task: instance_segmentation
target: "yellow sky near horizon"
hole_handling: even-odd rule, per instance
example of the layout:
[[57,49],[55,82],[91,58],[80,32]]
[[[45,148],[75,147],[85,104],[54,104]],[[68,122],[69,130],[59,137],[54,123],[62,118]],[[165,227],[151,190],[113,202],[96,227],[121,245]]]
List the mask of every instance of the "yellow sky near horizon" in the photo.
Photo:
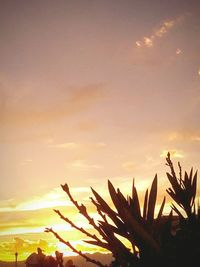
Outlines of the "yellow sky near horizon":
[[[14,205],[11,200],[1,208],[0,206],[0,212],[2,216],[0,236],[0,250],[1,260],[12,261],[14,260],[14,254],[17,250],[19,260],[25,260],[29,254],[36,251],[37,247],[42,247],[46,254],[54,255],[55,251],[58,250],[63,252],[65,256],[75,255],[68,247],[57,240],[52,234],[44,233],[45,227],[51,227],[63,237],[66,241],[70,241],[76,248],[88,253],[101,252],[105,254],[106,250],[86,244],[83,240],[89,240],[85,235],[74,229],[67,223],[60,219],[53,209],[59,209],[63,215],[66,216],[78,226],[83,228],[91,233],[95,233],[94,229],[89,225],[87,221],[77,210],[69,200],[65,192],[61,188],[57,187],[41,197],[37,197],[20,202]],[[84,187],[75,187],[70,189],[70,191],[75,200],[77,200],[79,204],[83,203],[87,208],[91,217],[95,219],[96,223],[100,218],[96,212],[96,208],[91,204],[90,197],[92,194],[90,188]],[[158,195],[155,213],[157,214],[164,196],[168,197],[163,214],[169,214],[172,201],[158,184]],[[145,180],[137,181],[136,178],[135,184],[140,198],[141,208],[143,207],[144,195],[147,188],[150,188],[151,184],[149,180]],[[116,187],[120,186],[120,191],[126,196],[131,195],[132,179],[130,179],[125,182],[120,182]],[[105,193],[106,184],[98,188],[97,192],[106,200],[109,205],[115,209],[113,205],[107,189]],[[171,151],[171,155],[174,160],[176,160],[183,157],[176,151]],[[166,156],[166,151],[163,151],[160,157],[162,158]],[[200,196],[200,191],[198,187],[197,196]]]

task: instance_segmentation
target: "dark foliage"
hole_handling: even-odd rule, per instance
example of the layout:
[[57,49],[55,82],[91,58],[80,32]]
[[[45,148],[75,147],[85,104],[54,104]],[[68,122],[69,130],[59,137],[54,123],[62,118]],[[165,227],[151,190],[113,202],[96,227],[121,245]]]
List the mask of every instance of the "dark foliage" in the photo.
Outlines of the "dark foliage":
[[[196,207],[197,172],[193,173],[193,168],[189,173],[185,172],[183,177],[180,163],[178,163],[179,170],[179,174],[177,177],[169,152],[166,159],[166,164],[170,170],[167,177],[171,185],[166,191],[173,200],[172,209],[169,215],[163,215],[163,211],[165,203],[165,196],[156,217],[155,210],[157,195],[157,174],[151,185],[150,191],[146,190],[142,210],[137,191],[133,180],[132,192],[132,196],[124,197],[119,188],[115,189],[112,183],[108,180],[108,190],[115,208],[113,210],[98,193],[93,188],[91,189],[94,196],[91,200],[102,219],[97,222],[89,215],[85,206],[75,201],[71,194],[67,183],[61,187],[65,191],[69,198],[81,214],[87,219],[89,224],[97,231],[98,235],[92,234],[74,224],[70,219],[66,217],[58,210],[54,210],[60,217],[74,228],[83,233],[90,238],[87,243],[95,245],[106,249],[112,253],[114,259],[109,266],[116,267],[139,267],[156,266],[173,267],[178,266],[185,267],[190,265],[194,266],[198,264],[200,256],[200,206]],[[56,238],[68,246],[75,252],[91,262],[99,266],[105,266],[102,263],[92,259],[71,245],[70,242],[64,240],[51,228],[46,228],[46,232],[50,232],[54,234]],[[131,244],[131,248],[126,246],[118,236],[124,237]]]

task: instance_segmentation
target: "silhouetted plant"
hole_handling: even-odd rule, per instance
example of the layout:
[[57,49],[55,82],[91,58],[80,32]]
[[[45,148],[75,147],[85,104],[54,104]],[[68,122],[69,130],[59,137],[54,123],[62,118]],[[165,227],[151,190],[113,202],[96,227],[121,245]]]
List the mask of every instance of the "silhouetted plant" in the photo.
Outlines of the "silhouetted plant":
[[[78,204],[71,194],[67,184],[61,186],[66,193],[71,201],[77,209],[87,220],[90,225],[97,231],[98,235],[91,234],[86,230],[74,224],[70,219],[66,217],[58,210],[54,210],[65,222],[69,223],[72,227],[88,236],[92,239],[84,242],[86,242],[106,249],[112,253],[114,260],[109,266],[127,267],[130,266],[142,267],[149,266],[187,266],[191,261],[198,262],[200,253],[200,208],[195,205],[197,181],[197,171],[193,176],[193,168],[188,175],[186,171],[183,178],[181,164],[178,162],[179,172],[178,178],[168,152],[166,160],[171,172],[166,174],[172,187],[166,190],[175,203],[172,203],[172,209],[169,215],[163,215],[163,211],[165,203],[165,197],[164,197],[157,216],[155,216],[155,210],[157,194],[157,174],[151,185],[150,191],[146,190],[142,209],[140,204],[136,187],[133,179],[132,192],[132,196],[124,197],[119,188],[116,190],[111,182],[108,180],[108,190],[115,208],[113,210],[98,193],[92,187],[91,189],[94,196],[90,199],[102,219],[96,222],[89,214],[86,208],[83,204]],[[65,244],[88,261],[100,266],[106,266],[100,262],[92,259],[71,245],[70,241],[65,241],[62,237],[51,228],[46,228],[46,232],[50,232],[54,234],[57,239]],[[131,243],[131,247],[128,247],[120,240],[119,235]],[[174,233],[171,227],[176,224]],[[172,215],[174,211],[177,215]]]

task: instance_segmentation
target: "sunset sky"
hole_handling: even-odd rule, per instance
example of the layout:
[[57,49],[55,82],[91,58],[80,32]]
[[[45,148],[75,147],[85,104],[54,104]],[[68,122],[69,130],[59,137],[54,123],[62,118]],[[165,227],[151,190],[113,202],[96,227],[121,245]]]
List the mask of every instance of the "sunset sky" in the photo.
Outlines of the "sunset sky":
[[[167,186],[165,156],[169,150],[176,165],[179,160],[188,172],[193,165],[195,170],[200,168],[200,2],[193,0],[152,1],[138,0],[70,0],[46,1],[0,0],[0,7],[0,177],[1,181],[0,194],[0,260],[14,260],[14,252],[19,251],[19,259],[24,259],[39,246],[44,248],[46,254],[52,253],[57,249],[66,254],[70,251],[58,243],[52,235],[44,232],[45,227],[51,227],[60,232],[64,232],[65,238],[85,251],[95,251],[94,247],[84,247],[83,237],[61,221],[53,211],[53,207],[62,210],[65,214],[84,227],[89,227],[76,211],[62,190],[60,184],[68,183],[75,198],[90,208],[91,186],[108,200],[107,180],[109,179],[126,194],[130,194],[133,176],[142,200],[144,191],[150,185],[155,173],[158,173],[159,193],[158,204],[164,194]],[[96,216],[94,208],[91,213]]]

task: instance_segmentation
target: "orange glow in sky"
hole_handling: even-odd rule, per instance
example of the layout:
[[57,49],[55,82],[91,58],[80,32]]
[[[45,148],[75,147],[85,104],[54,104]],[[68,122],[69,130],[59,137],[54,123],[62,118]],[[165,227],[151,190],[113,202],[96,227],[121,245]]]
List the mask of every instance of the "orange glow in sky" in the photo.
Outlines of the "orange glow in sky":
[[[0,196],[0,260],[13,261],[16,249],[19,253],[19,260],[23,260],[40,245],[47,254],[53,254],[57,248],[66,255],[72,252],[60,243],[50,234],[44,232],[45,227],[52,227],[64,235],[66,239],[86,251],[95,252],[97,248],[87,245],[82,241],[84,237],[58,218],[52,209],[59,209],[74,221],[87,228],[88,224],[80,218],[72,204],[62,190],[60,184],[68,183],[75,199],[87,205],[95,218],[96,214],[89,199],[92,187],[110,202],[107,186],[108,179],[125,194],[130,194],[133,176],[142,201],[146,190],[157,172],[159,189],[158,206],[168,186],[166,175],[165,157],[169,150],[175,163],[180,160],[184,170],[188,170],[193,166],[195,170],[200,168],[200,118],[199,114],[200,98],[200,56],[199,52],[200,36],[200,4],[194,0],[188,1],[176,0],[172,2],[166,1],[161,5],[159,0],[147,1],[120,1],[116,0],[86,1],[21,1],[0,1],[0,19],[1,27],[0,56],[1,60],[0,69],[0,175],[1,179]],[[171,206],[168,199],[166,210]]]

